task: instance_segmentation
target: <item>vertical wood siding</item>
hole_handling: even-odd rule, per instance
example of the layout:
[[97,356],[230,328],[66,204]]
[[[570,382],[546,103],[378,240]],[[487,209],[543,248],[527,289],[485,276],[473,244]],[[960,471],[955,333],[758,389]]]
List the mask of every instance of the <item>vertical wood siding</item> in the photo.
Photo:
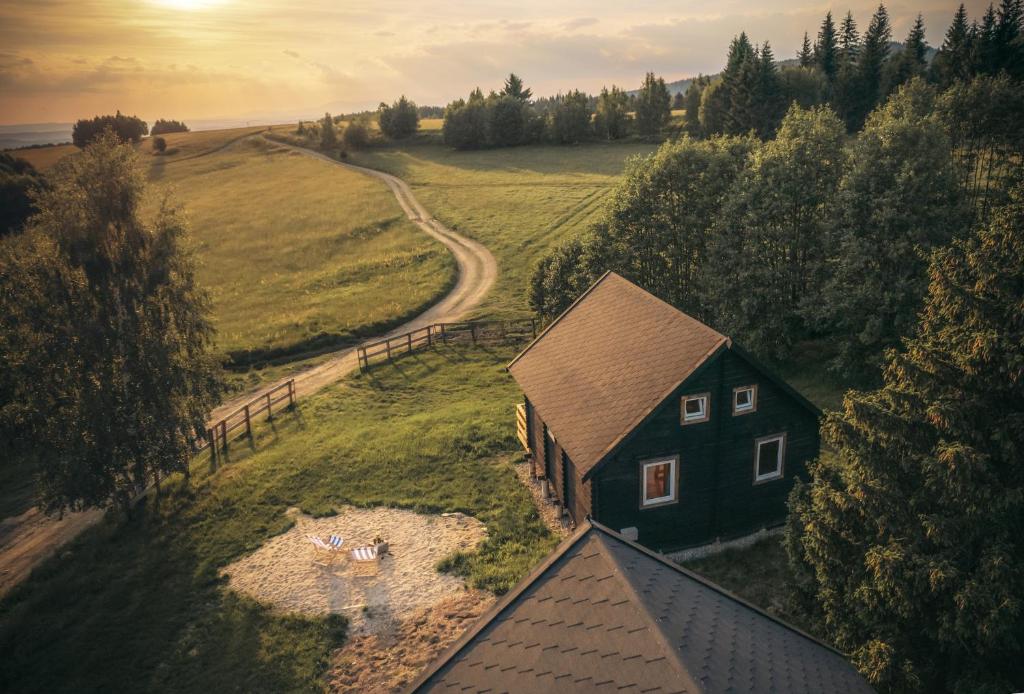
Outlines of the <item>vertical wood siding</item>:
[[[796,477],[806,477],[806,462],[819,454],[818,420],[801,403],[762,375],[738,355],[727,350],[698,371],[658,408],[652,417],[638,429],[632,439],[594,475],[594,495],[599,501],[594,518],[614,529],[635,526],[639,531],[639,542],[654,549],[666,551],[743,534],[784,521],[787,497]],[[678,503],[641,510],[640,462],[646,459],[679,454]],[[783,478],[754,485],[755,439],[782,432],[787,433]],[[680,398],[685,394],[711,392],[710,421],[680,426]],[[758,384],[757,411],[739,416],[732,415],[732,393],[735,386]]]

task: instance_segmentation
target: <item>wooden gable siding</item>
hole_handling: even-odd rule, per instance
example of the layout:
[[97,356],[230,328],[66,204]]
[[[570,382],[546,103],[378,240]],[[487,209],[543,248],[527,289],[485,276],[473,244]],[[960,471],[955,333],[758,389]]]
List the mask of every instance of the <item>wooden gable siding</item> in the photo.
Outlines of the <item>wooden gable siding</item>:
[[531,456],[530,455],[531,472],[534,477],[543,476],[544,468],[544,435],[545,429],[543,421],[536,409],[529,400],[525,399],[527,411],[528,437]]
[[[819,454],[818,418],[803,405],[732,352],[724,351],[691,377],[653,413],[651,417],[603,468],[594,473],[595,519],[615,529],[638,527],[640,543],[652,548],[667,551],[748,533],[783,521],[786,513],[786,499],[796,477],[806,475],[806,462]],[[678,503],[641,510],[640,464],[644,459],[679,455]],[[754,485],[755,441],[758,437],[786,432],[783,479]],[[708,422],[680,425],[680,398],[685,394],[710,393],[710,418]],[[756,412],[733,416],[732,397],[734,387],[756,384],[758,388]]]
[[566,453],[565,457],[566,467],[568,471],[566,478],[567,491],[570,500],[569,509],[576,523],[580,524],[588,517],[592,515],[592,484],[590,480],[584,481],[581,475]]

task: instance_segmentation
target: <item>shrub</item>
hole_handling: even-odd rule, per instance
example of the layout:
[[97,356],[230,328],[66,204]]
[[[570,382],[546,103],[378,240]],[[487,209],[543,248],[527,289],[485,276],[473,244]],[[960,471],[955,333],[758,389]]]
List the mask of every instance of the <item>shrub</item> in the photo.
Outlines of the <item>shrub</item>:
[[385,136],[391,139],[401,139],[409,137],[414,134],[418,128],[419,117],[416,104],[403,95],[390,106],[382,102],[378,108],[380,129]]
[[156,152],[160,153],[164,153],[167,148],[167,144],[165,138],[157,136],[152,139],[152,149]]
[[84,148],[105,131],[110,130],[122,141],[139,142],[143,136],[148,134],[148,125],[136,116],[124,116],[118,111],[115,115],[97,116],[91,119],[81,119],[73,125],[72,140],[76,147]]
[[370,138],[369,128],[366,122],[365,118],[355,118],[346,126],[342,136],[344,145],[351,149],[357,149],[365,147],[369,144]]
[[189,132],[188,126],[181,121],[158,119],[154,124],[150,132],[153,135],[181,132]]

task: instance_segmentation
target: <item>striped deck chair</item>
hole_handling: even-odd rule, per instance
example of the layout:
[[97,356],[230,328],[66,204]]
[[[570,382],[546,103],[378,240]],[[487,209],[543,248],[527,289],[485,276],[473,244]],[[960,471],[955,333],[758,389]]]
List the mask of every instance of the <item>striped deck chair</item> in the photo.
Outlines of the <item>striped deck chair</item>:
[[375,546],[361,546],[350,551],[349,555],[354,574],[366,574],[375,575],[379,567],[379,562],[380,556]]
[[328,565],[332,564],[337,558],[341,556],[341,552],[344,541],[340,536],[331,535],[326,542],[319,537],[314,535],[306,535],[313,547],[314,553],[314,560],[326,561]]

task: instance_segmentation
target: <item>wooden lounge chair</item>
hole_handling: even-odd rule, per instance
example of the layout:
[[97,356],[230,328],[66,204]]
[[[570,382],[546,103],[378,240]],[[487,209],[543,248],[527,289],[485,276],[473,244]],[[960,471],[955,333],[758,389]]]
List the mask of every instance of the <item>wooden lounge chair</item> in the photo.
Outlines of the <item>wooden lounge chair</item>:
[[314,561],[318,561],[325,562],[329,565],[342,555],[342,547],[345,541],[339,536],[331,535],[326,542],[319,537],[314,535],[306,535],[313,547],[314,555]]
[[352,568],[354,574],[369,575],[374,575],[378,572],[380,556],[376,546],[361,546],[350,551],[349,556]]

